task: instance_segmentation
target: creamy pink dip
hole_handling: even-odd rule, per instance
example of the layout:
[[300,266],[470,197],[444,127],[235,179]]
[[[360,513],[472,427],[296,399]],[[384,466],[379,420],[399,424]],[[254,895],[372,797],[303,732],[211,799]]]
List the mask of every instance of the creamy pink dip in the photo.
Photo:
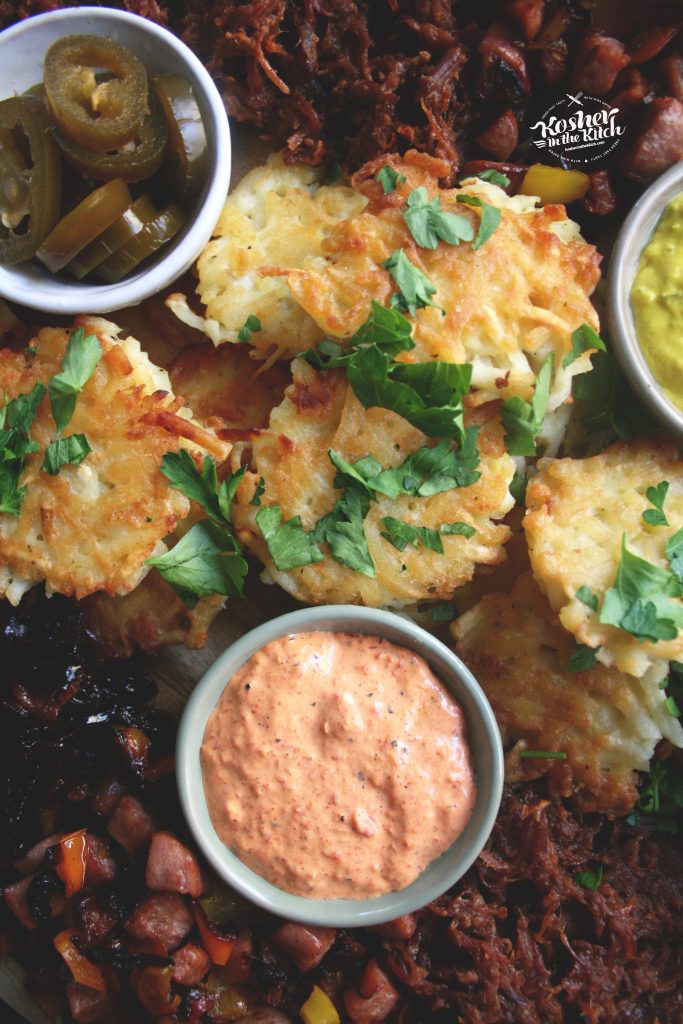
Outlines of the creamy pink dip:
[[256,653],[229,681],[208,722],[201,751],[203,783],[211,818],[219,838],[260,875],[291,893],[313,898],[363,898],[405,888],[461,834],[473,810],[476,790],[462,710],[420,655],[373,636],[313,632],[280,638]]

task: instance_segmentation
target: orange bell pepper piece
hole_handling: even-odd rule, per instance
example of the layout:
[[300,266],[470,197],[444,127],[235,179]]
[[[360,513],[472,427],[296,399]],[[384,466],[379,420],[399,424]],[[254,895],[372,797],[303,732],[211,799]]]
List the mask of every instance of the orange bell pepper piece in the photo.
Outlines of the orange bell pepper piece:
[[73,940],[72,930],[68,929],[57,934],[52,942],[69,968],[75,981],[87,987],[102,993],[107,993],[107,986],[104,974],[100,967],[92,962],[78,950]]
[[214,964],[224,966],[231,956],[235,941],[235,937],[224,937],[215,933],[211,927],[205,913],[198,903],[193,902],[193,912],[200,935],[202,946]]
[[85,881],[87,840],[86,836],[87,830],[83,829],[64,836],[59,843],[59,860],[56,866],[56,873],[65,885],[65,895],[68,899],[83,888]]

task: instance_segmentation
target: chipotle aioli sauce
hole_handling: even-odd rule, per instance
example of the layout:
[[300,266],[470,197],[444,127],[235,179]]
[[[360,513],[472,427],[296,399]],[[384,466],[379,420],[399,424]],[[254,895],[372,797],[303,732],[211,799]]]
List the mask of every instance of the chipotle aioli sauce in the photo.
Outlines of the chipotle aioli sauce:
[[365,898],[405,888],[461,834],[474,808],[476,791],[462,710],[420,655],[374,636],[313,632],[282,637],[255,653],[229,681],[206,726],[201,753],[204,789],[212,822],[220,839],[256,872],[285,891],[312,898]]

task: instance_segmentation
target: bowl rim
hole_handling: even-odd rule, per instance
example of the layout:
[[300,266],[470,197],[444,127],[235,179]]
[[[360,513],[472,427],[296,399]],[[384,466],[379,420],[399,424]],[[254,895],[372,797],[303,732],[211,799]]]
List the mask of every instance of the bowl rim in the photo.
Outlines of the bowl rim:
[[[258,906],[278,916],[310,924],[334,927],[349,927],[379,924],[416,910],[440,896],[462,876],[477,858],[493,827],[502,797],[504,765],[502,743],[493,711],[478,682],[459,658],[442,642],[408,618],[389,611],[350,605],[330,605],[301,609],[281,615],[249,631],[222,652],[199,680],[182,713],[176,745],[176,775],[182,810],[200,850],[220,877]],[[487,776],[487,789],[478,781],[476,806],[462,834],[406,888],[377,897],[361,899],[315,899],[294,895],[271,884],[248,867],[218,839],[209,817],[201,777],[199,752],[207,721],[230,677],[258,650],[271,641],[291,633],[311,632],[317,630],[377,635],[422,654],[464,710],[476,776]]]
[[32,309],[57,315],[103,314],[134,305],[169,286],[190,267],[210,238],[219,219],[229,190],[231,166],[231,141],[228,117],[218,89],[203,64],[182,41],[167,29],[139,15],[111,8],[90,6],[80,6],[52,11],[32,16],[0,32],[0,47],[13,43],[21,36],[30,34],[37,25],[65,23],[65,34],[86,16],[90,20],[89,31],[97,32],[94,22],[112,26],[116,23],[132,26],[143,37],[151,38],[174,55],[179,64],[178,71],[190,70],[195,87],[202,93],[206,135],[215,152],[203,195],[189,211],[185,235],[154,263],[131,277],[113,285],[73,283],[54,278],[54,286],[46,295],[40,281],[28,279],[22,284],[3,274],[13,272],[23,265],[0,267],[0,297]]
[[683,411],[664,394],[661,383],[655,377],[639,344],[630,301],[630,294],[640,258],[653,233],[666,206],[683,191],[683,161],[680,161],[656,179],[637,201],[621,227],[611,254],[607,282],[606,310],[609,335],[619,362],[632,388],[653,413],[679,440],[683,441]]

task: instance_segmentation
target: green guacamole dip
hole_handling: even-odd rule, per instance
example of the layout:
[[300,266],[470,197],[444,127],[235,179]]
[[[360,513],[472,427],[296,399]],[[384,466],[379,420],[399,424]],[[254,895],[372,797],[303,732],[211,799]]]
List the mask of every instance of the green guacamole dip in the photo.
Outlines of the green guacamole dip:
[[660,384],[665,395],[683,410],[683,193],[667,206],[650,241],[642,253],[630,297],[640,347],[655,377]]

